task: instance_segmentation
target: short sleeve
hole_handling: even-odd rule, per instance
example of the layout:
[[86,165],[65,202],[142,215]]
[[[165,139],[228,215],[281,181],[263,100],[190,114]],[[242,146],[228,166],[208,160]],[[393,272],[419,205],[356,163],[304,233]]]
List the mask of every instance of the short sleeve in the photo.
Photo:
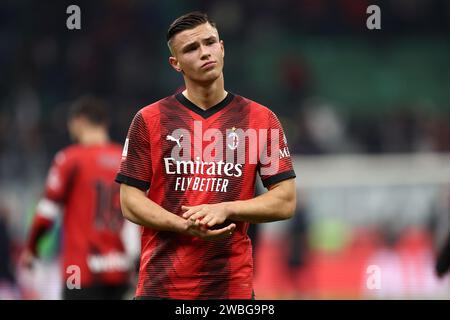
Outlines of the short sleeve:
[[296,177],[293,167],[292,161],[288,146],[286,137],[280,121],[272,111],[269,111],[267,129],[266,141],[263,143],[264,147],[260,152],[260,156],[258,166],[258,170],[264,187],[268,188],[272,185],[279,182]]
[[76,164],[75,157],[70,151],[66,149],[61,151],[56,154],[53,160],[50,168],[47,175],[45,187],[45,198],[59,203],[63,203],[70,189],[74,179],[76,172]]
[[135,115],[135,116],[130,126],[124,146],[122,154],[122,159],[119,171],[116,177],[115,181],[119,183],[123,183],[140,189],[145,191],[149,189],[152,175],[150,136],[146,123],[141,111]]

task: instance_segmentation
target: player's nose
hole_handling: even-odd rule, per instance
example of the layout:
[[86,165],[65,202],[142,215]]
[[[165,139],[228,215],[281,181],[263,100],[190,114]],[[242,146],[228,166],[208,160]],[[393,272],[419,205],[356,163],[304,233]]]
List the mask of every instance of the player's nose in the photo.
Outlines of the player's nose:
[[204,45],[201,45],[200,47],[201,59],[203,60],[208,59],[211,55],[211,54],[208,47]]

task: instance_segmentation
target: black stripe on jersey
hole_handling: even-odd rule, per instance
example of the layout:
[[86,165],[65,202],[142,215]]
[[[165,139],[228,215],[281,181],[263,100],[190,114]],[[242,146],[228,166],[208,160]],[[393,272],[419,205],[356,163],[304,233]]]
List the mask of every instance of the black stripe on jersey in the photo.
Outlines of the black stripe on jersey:
[[264,180],[262,180],[263,185],[267,188],[272,185],[287,179],[295,178],[296,176],[294,170],[290,170],[275,175],[268,178]]
[[140,180],[130,177],[123,175],[119,173],[120,174],[117,174],[115,181],[119,183],[124,183],[131,186],[138,188],[144,191],[148,190],[150,186],[150,183],[145,181]]
[[229,105],[235,96],[235,95],[229,92],[228,91],[227,95],[222,101],[215,105],[205,110],[199,107],[189,100],[181,93],[176,94],[175,97],[182,105],[201,116],[205,119],[213,115]]

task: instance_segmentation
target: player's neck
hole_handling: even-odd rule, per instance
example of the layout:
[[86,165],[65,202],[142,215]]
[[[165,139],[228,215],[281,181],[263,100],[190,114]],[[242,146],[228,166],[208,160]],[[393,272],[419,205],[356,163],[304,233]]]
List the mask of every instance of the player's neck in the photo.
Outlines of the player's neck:
[[224,88],[223,73],[217,80],[207,85],[195,83],[186,80],[186,89],[182,93],[185,97],[197,106],[204,110],[206,110],[215,105],[219,103],[226,97],[227,93]]
[[80,144],[88,146],[93,145],[102,145],[107,143],[110,141],[109,138],[108,133],[103,129],[95,128],[91,128],[86,130],[80,135],[79,140],[78,140]]

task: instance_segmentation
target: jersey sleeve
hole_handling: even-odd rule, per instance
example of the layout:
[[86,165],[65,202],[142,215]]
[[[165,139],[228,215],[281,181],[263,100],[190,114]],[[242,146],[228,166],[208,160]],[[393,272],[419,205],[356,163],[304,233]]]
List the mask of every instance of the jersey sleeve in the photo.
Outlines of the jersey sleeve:
[[115,181],[119,183],[123,183],[140,189],[145,191],[149,189],[152,176],[151,149],[149,131],[141,111],[135,115],[135,116],[130,126],[124,146],[122,155],[122,159],[119,171],[116,177]]
[[63,203],[69,190],[71,187],[74,177],[76,173],[76,163],[74,154],[68,150],[62,150],[55,155],[47,176],[45,188],[45,193],[44,197],[52,202]]
[[267,130],[266,141],[263,141],[262,145],[264,146],[260,152],[260,156],[258,166],[258,170],[264,187],[268,188],[272,185],[282,181],[296,177],[293,167],[292,161],[283,128],[279,120],[273,112],[269,111],[267,126]]

